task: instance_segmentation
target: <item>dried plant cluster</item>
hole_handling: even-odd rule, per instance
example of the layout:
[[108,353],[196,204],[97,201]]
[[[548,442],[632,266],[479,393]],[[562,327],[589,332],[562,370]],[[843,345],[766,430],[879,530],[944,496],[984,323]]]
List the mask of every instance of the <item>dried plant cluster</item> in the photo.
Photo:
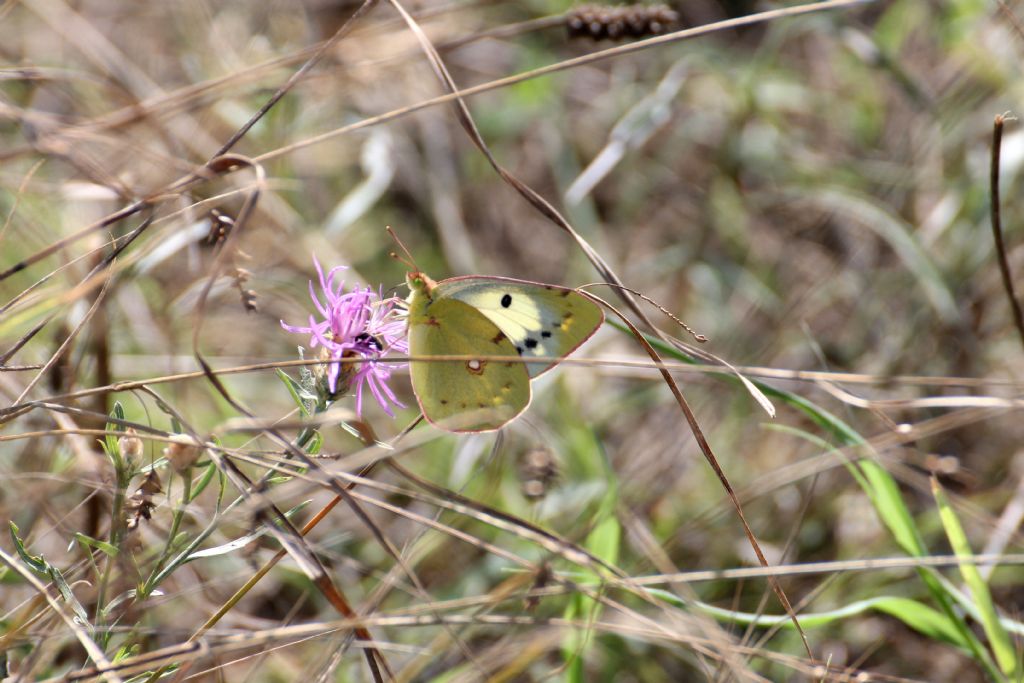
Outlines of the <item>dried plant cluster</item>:
[[[28,0],[0,5],[0,521],[0,676],[14,680],[661,681],[699,680],[1014,681],[1022,677],[1023,329],[1015,320],[1014,286],[1024,271],[1023,129],[1011,114],[1022,105],[1023,9],[1014,3],[837,0],[785,9],[731,0],[628,6],[537,3],[342,2],[205,3]],[[530,409],[497,433],[453,435],[420,423],[406,368],[408,350],[401,313],[407,266],[391,258],[390,224],[422,270],[436,277],[484,273],[587,289],[644,332],[646,347],[614,313],[589,343],[533,384]]]

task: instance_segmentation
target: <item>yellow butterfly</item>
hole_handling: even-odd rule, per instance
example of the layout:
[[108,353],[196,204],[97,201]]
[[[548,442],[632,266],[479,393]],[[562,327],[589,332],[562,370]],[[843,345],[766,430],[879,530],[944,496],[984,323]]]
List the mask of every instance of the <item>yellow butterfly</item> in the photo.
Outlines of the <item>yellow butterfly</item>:
[[[523,412],[531,401],[530,380],[551,368],[562,359],[591,337],[604,321],[602,308],[574,289],[502,277],[468,276],[451,278],[438,283],[417,270],[406,275],[410,292],[408,316],[408,342],[411,356],[468,356],[458,361],[412,361],[411,375],[414,392],[425,418],[437,427],[454,432],[480,432],[498,429]],[[485,359],[492,356],[550,358],[536,363]]]

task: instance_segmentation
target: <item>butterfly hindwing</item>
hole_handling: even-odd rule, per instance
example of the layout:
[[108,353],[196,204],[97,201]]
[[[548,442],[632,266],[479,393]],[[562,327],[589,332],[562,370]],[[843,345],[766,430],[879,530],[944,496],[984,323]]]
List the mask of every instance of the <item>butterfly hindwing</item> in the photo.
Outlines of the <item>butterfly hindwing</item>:
[[[502,277],[465,276],[453,278],[438,283],[432,295],[438,299],[453,299],[463,302],[484,315],[508,337],[517,352],[525,358],[533,356],[559,359],[568,355],[590,337],[604,321],[604,314],[599,306],[573,289]],[[534,377],[553,367],[557,361],[526,364],[530,377]]]
[[[511,361],[471,360],[414,361],[410,367],[413,388],[425,417],[431,422],[449,431],[470,432],[497,429],[521,413],[530,402],[529,376],[522,363]],[[429,297],[425,294],[414,295],[409,314],[409,345],[412,356],[516,356],[515,346],[501,329],[486,316],[465,302],[435,294]]]

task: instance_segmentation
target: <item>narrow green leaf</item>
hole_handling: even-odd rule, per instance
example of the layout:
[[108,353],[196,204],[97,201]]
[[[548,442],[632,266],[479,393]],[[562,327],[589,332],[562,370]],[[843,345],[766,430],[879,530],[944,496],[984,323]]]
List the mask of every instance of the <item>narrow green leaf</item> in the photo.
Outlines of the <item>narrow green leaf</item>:
[[115,664],[123,660],[141,653],[141,644],[137,643],[128,644],[122,645],[111,659],[111,663]]
[[[123,424],[112,422],[108,422],[105,427],[107,433],[104,438],[104,449],[113,462],[116,471],[120,471],[124,465],[122,456],[120,452],[119,438],[110,432],[121,431],[125,430]],[[119,401],[114,403],[110,416],[123,421],[125,418],[123,407]]]
[[227,477],[225,473],[218,468],[218,495],[215,508],[219,513],[227,488]]
[[308,455],[314,456],[319,454],[323,445],[323,436],[319,431],[313,432],[313,434],[306,449]]
[[613,515],[609,515],[600,521],[587,537],[586,548],[597,557],[613,565],[618,561],[621,533],[621,527],[617,518]]
[[89,624],[88,616],[85,609],[74,595],[60,571],[55,567],[47,563],[47,573],[65,601],[73,611],[78,619],[84,624]]
[[118,555],[118,549],[111,544],[88,536],[77,531],[74,535],[75,540],[85,546],[94,548],[113,558]]
[[304,399],[303,396],[306,392],[304,388],[294,379],[278,367],[276,374],[285,386],[291,397],[299,409],[302,417],[309,417],[310,413],[308,407],[308,399]]
[[[621,538],[621,526],[615,512],[618,503],[617,488],[613,485],[614,479],[610,477],[608,489],[595,516],[600,520],[586,537],[584,547],[597,557],[612,565],[618,561]],[[592,645],[592,630],[588,626],[583,630],[570,630],[563,640],[562,649],[566,662],[565,680],[574,683],[585,683],[583,664],[586,650]],[[602,605],[588,596],[577,594],[572,597],[563,614],[564,618],[568,620],[578,619],[587,622],[597,619],[602,609]],[[590,571],[584,571],[587,580],[600,580],[599,576]]]
[[217,471],[216,464],[212,461],[207,464],[203,473],[197,482],[193,485],[188,502],[194,501],[208,485],[212,480]]
[[[970,591],[979,613],[982,625],[998,665],[1003,674],[1012,679],[1016,676],[1018,669],[1018,661],[1009,635],[1001,623],[987,584],[973,562],[961,562],[959,566],[960,572]],[[973,557],[973,551],[962,526],[945,493],[936,479],[932,477],[932,489],[939,511],[939,515],[948,539],[955,554],[961,560]]]
[[17,553],[22,560],[24,562],[35,571],[41,574],[47,574],[48,564],[41,555],[35,556],[28,553],[23,541],[18,535],[19,530],[15,522],[9,522],[11,536]]
[[[832,611],[800,614],[798,620],[802,628],[809,629],[828,625],[868,611],[882,612],[898,619],[906,625],[931,639],[941,641],[969,651],[969,644],[942,613],[924,604],[908,598],[889,596],[881,596],[854,602]],[[725,622],[762,627],[794,628],[792,621],[788,615],[768,615],[733,611],[694,601],[692,606]],[[649,592],[659,598],[679,603],[678,597],[666,591],[656,589]]]
[[927,552],[910,512],[904,503],[895,480],[883,467],[873,460],[865,458],[858,461],[856,465],[869,483],[868,493],[882,521],[889,529],[897,543],[911,556],[925,556]]

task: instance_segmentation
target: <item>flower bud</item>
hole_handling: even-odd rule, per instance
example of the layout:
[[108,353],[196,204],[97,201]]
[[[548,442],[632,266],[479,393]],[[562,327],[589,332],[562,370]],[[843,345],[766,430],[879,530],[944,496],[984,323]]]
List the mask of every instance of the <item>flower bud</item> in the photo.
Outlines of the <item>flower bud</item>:
[[171,441],[163,451],[163,454],[176,472],[182,473],[192,466],[198,459],[202,451],[201,446],[190,436],[183,434],[176,434],[171,436]]
[[122,458],[133,468],[138,466],[141,460],[143,452],[143,441],[138,437],[135,429],[131,427],[127,427],[124,434],[118,440],[118,445]]

